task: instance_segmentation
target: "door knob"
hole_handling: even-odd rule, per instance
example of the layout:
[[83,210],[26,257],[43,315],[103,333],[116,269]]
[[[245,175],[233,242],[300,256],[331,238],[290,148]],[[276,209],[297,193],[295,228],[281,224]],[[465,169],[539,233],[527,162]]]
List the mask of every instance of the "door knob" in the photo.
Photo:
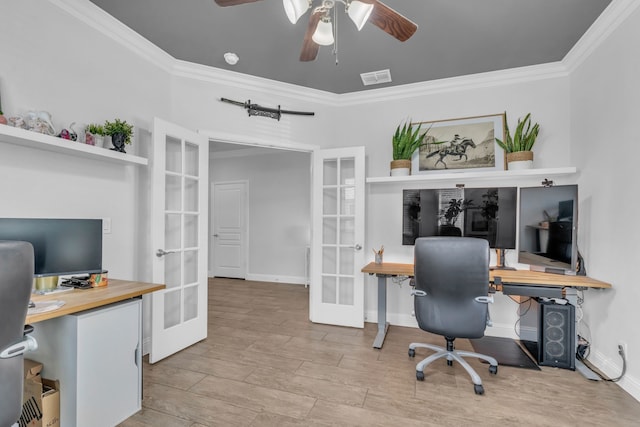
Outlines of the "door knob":
[[362,246],[358,244],[356,244],[352,246],[349,246],[349,248],[352,248],[356,250],[357,251],[361,250],[362,248]]
[[174,250],[166,251],[162,249],[158,249],[156,253],[156,256],[159,258],[164,256],[168,254],[175,253],[178,251]]

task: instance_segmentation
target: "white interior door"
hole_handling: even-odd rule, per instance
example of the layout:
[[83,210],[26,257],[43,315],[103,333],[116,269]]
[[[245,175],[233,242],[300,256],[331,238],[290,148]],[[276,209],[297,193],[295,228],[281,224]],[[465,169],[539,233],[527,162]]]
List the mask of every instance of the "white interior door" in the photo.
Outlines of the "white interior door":
[[360,270],[364,264],[365,256],[362,248],[364,244],[364,188],[365,184],[364,167],[365,147],[350,147],[330,150],[321,150],[314,152],[313,175],[313,221],[312,266],[310,292],[310,319],[314,322],[356,327],[364,327],[364,277]]
[[156,118],[154,122],[154,147],[152,161],[152,247],[155,252],[153,264],[153,282],[166,284],[166,289],[152,294],[152,329],[150,362],[153,363],[205,338],[207,334],[207,298],[208,200],[208,138],[194,132]]
[[246,263],[245,259],[246,249],[246,225],[247,221],[246,206],[247,182],[213,183],[213,231],[212,235],[213,269],[214,276],[218,277],[239,278],[244,279],[246,274]]

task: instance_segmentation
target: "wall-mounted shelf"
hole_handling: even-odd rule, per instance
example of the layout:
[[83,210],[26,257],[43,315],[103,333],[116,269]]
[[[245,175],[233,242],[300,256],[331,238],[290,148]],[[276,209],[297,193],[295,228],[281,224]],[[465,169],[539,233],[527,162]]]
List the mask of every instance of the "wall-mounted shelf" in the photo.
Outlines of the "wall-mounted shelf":
[[140,165],[148,165],[148,159],[130,154],[122,153],[99,147],[93,146],[35,132],[0,124],[0,142],[2,142],[39,149],[83,157],[111,161],[121,163],[130,163]]
[[576,167],[562,167],[560,168],[548,168],[521,170],[489,171],[442,172],[435,172],[431,174],[427,174],[404,176],[370,177],[366,179],[366,183],[404,183],[427,182],[448,181],[463,182],[471,179],[476,180],[506,179],[525,178],[548,178],[558,176],[575,174],[577,171]]

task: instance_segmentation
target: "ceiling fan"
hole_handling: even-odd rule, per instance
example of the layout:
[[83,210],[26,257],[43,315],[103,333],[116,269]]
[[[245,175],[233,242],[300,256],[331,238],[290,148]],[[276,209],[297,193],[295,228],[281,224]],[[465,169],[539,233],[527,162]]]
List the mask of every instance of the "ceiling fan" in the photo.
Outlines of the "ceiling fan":
[[[311,13],[300,56],[300,61],[313,61],[317,56],[320,45],[331,45],[335,43],[334,30],[331,20],[331,11],[334,10],[334,22],[336,17],[335,2],[343,3],[346,13],[360,31],[367,21],[378,27],[390,35],[403,42],[409,39],[416,32],[418,25],[378,0],[321,0],[320,5],[314,8]],[[288,18],[293,25],[313,6],[314,0],[283,0],[283,5]],[[218,5],[223,7],[255,2],[260,0],[214,0]]]

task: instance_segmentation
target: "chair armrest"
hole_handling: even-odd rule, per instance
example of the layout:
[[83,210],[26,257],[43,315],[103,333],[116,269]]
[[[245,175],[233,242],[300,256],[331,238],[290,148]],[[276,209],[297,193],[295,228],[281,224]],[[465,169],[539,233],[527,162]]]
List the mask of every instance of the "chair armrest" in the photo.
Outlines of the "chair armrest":
[[34,329],[32,325],[25,325],[24,330],[23,336],[24,338],[20,341],[3,349],[0,353],[0,359],[5,359],[10,358],[21,355],[28,351],[33,351],[37,349],[38,345],[36,339],[28,334],[32,333]]

